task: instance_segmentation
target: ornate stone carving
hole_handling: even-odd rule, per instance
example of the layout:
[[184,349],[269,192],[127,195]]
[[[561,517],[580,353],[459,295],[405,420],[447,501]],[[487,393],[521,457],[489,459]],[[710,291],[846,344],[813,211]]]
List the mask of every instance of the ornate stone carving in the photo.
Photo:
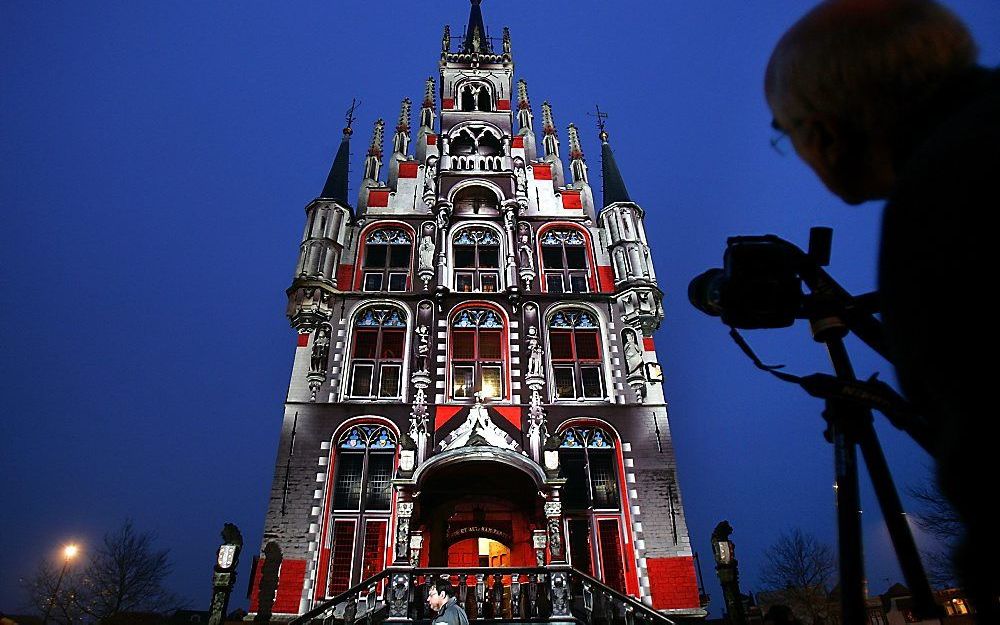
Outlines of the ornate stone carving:
[[390,617],[405,618],[407,613],[410,586],[409,579],[409,575],[402,573],[392,575],[390,592],[389,593],[389,613]]
[[397,562],[401,561],[405,562],[409,555],[409,551],[410,533],[409,529],[410,525],[410,516],[397,518],[397,522],[395,546],[395,558]]
[[550,597],[552,609],[552,616],[569,616],[569,582],[567,574],[561,571],[558,571],[551,574],[550,579]]

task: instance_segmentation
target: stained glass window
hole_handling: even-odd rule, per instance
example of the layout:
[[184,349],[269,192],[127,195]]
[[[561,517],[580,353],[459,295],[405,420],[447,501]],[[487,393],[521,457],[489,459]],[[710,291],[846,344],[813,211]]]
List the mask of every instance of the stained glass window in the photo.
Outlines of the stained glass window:
[[588,280],[589,276],[586,241],[581,232],[572,228],[546,230],[540,239],[541,247],[541,262],[546,290],[553,293],[575,292],[589,292]]
[[349,397],[366,398],[393,399],[401,397],[402,366],[405,348],[405,315],[396,307],[367,307],[356,316],[348,391]]
[[496,232],[488,228],[465,228],[458,232],[453,241],[453,262],[455,269],[455,290],[461,292],[498,292],[500,283],[500,239]]
[[604,359],[599,338],[599,325],[593,312],[581,309],[560,309],[553,314],[549,323],[549,343],[553,377],[553,388],[556,399],[594,400],[606,398],[603,373]]
[[503,320],[496,311],[486,308],[467,308],[461,310],[453,319],[450,339],[451,371],[451,397],[459,399],[472,398],[476,392],[481,392],[484,397],[506,397],[505,373],[506,349],[504,343]]
[[365,239],[365,245],[362,280],[362,290],[367,291],[385,291],[398,292],[407,290],[407,279],[410,271],[412,248],[412,239],[409,233],[401,229],[393,228],[382,228],[369,232]]

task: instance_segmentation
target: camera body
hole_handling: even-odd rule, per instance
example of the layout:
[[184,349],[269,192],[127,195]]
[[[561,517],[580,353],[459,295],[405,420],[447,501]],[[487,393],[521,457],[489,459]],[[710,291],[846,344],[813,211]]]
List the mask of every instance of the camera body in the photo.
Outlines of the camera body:
[[803,291],[803,273],[827,264],[832,231],[828,228],[812,228],[810,235],[810,249],[809,253],[774,235],[729,237],[723,260],[723,268],[710,269],[692,280],[688,289],[689,299],[694,306],[707,314],[720,317],[727,326],[743,329],[780,328],[791,326],[802,314],[807,299]]

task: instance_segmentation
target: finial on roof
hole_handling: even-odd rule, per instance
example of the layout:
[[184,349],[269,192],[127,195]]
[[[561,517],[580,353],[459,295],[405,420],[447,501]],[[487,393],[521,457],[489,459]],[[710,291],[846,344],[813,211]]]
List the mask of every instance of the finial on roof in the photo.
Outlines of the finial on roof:
[[470,15],[462,51],[468,53],[492,53],[492,47],[487,37],[481,9],[481,0],[471,0],[471,6]]
[[319,197],[338,200],[347,206],[349,171],[349,141],[353,131],[351,126],[355,118],[354,113],[360,104],[356,99],[352,99],[352,104],[346,114],[346,125],[342,132],[341,142],[335,157],[327,180]]
[[602,113],[598,109],[600,133],[599,134],[602,144],[603,203],[605,207],[617,202],[632,202],[608,141],[608,134],[603,123],[608,114]]

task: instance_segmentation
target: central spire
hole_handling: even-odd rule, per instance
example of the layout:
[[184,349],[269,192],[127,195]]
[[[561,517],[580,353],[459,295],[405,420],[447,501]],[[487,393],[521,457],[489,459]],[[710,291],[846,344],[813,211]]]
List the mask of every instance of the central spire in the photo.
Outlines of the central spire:
[[470,53],[491,53],[492,49],[491,45],[487,37],[481,9],[481,4],[482,0],[471,0],[471,8],[469,22],[467,27],[463,44],[463,52]]

